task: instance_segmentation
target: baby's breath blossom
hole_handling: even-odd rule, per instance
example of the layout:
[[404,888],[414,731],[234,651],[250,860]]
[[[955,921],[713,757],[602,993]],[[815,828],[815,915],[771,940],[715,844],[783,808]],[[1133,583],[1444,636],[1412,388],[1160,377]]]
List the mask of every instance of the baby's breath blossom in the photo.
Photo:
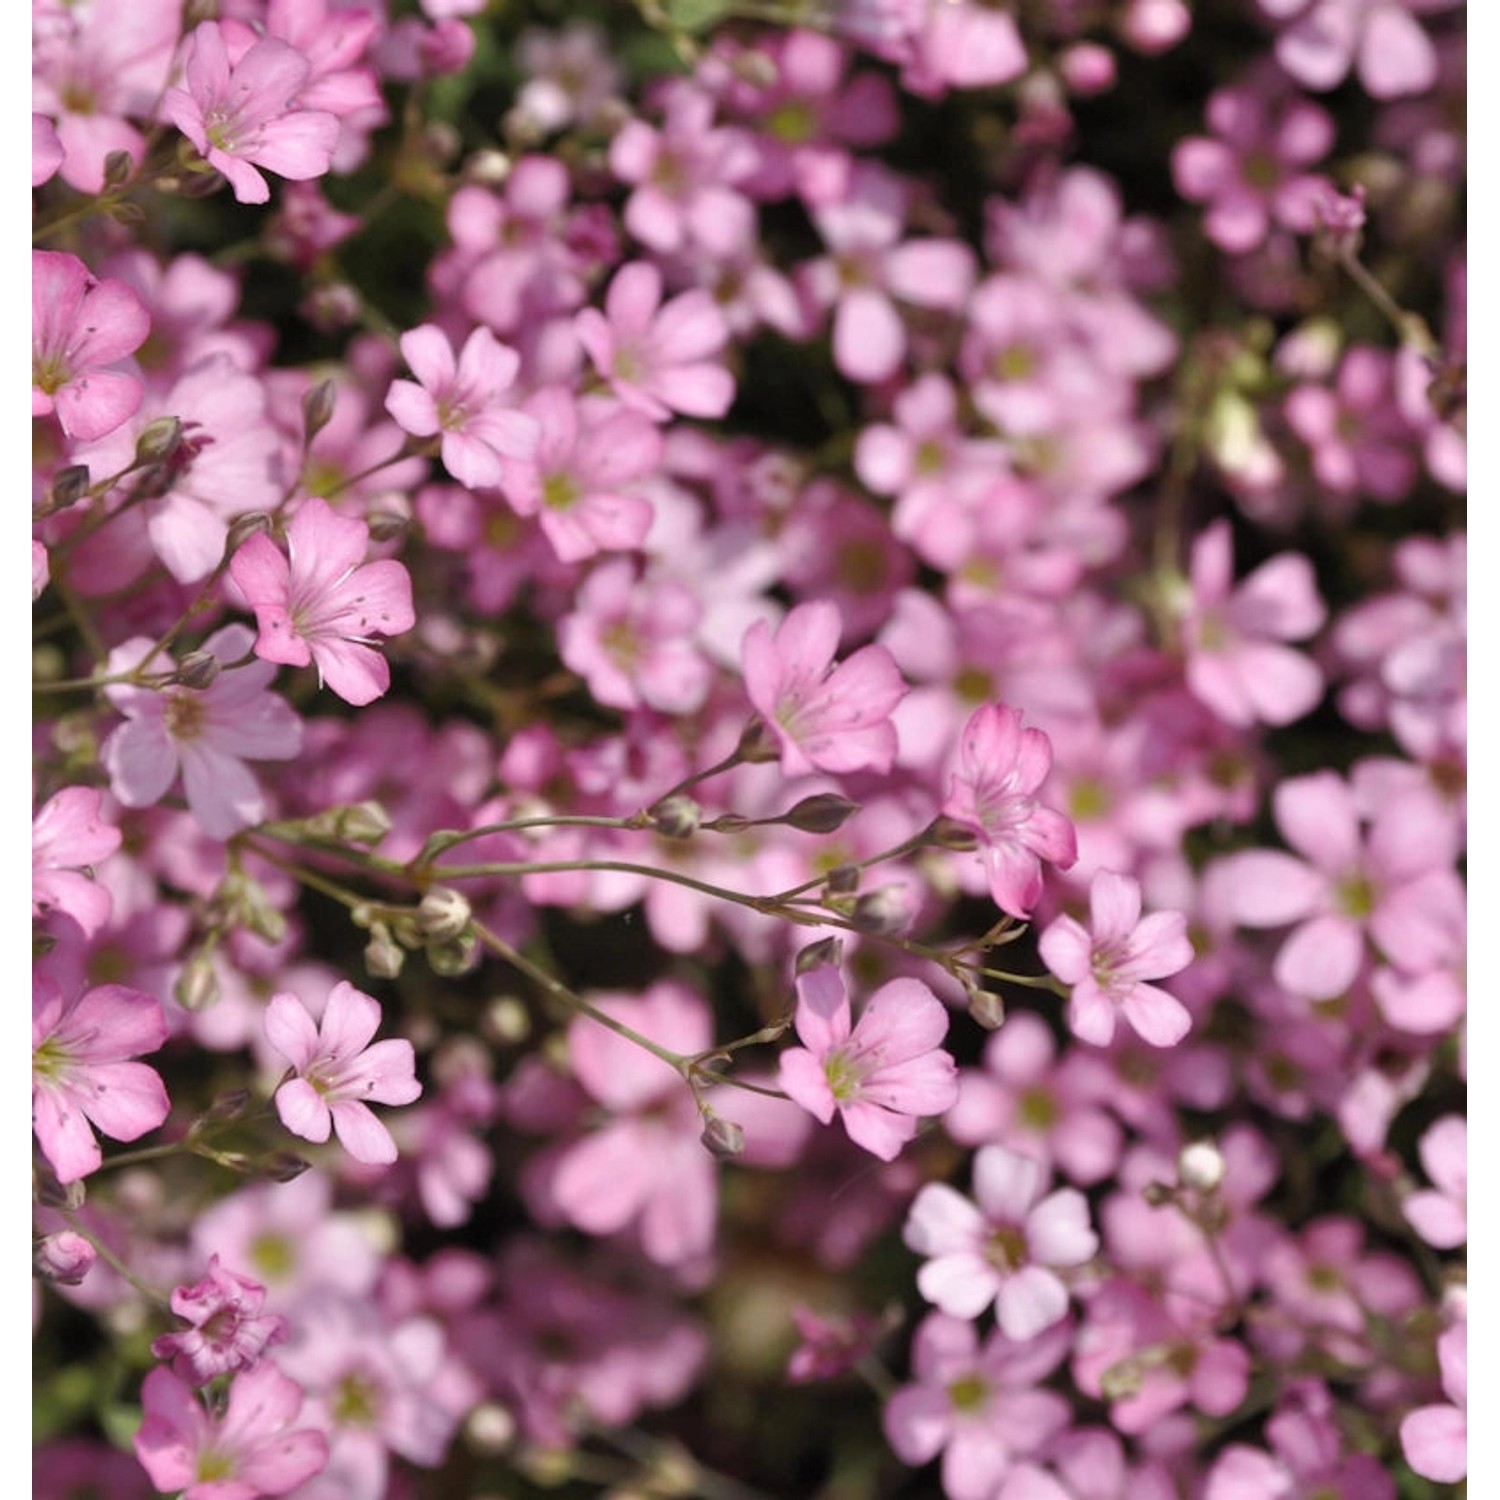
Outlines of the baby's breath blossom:
[[188,1329],[163,1335],[152,1341],[151,1352],[157,1359],[172,1360],[174,1373],[191,1384],[204,1385],[218,1376],[254,1367],[267,1346],[286,1338],[285,1320],[278,1315],[261,1313],[266,1287],[220,1265],[218,1254],[210,1255],[207,1273],[197,1284],[178,1286],[171,1295],[172,1312],[189,1323]]
[[401,1037],[370,1044],[382,1016],[379,1002],[343,980],[330,993],[320,1024],[315,1024],[303,1001],[289,991],[273,995],[265,1015],[265,1033],[272,1046],[292,1065],[295,1075],[278,1088],[274,1101],[283,1124],[297,1136],[319,1143],[327,1141],[332,1130],[353,1159],[369,1164],[388,1164],[397,1160],[397,1148],[388,1130],[369,1109],[368,1103],[403,1105],[415,1101],[423,1091],[415,1076],[415,1053],[411,1042]]

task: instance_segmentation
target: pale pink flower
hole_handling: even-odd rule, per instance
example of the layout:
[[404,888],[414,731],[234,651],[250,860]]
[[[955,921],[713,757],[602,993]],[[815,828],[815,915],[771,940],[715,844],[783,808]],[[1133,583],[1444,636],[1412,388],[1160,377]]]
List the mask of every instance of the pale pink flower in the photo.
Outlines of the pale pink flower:
[[310,1427],[293,1428],[303,1403],[303,1390],[267,1359],[252,1369],[236,1375],[229,1388],[227,1405],[220,1414],[169,1369],[159,1367],[147,1375],[141,1392],[145,1418],[134,1439],[135,1454],[157,1488],[164,1493],[180,1493],[182,1500],[245,1500],[286,1494],[323,1469],[328,1459],[328,1442],[324,1434]]
[[118,850],[122,837],[119,830],[101,819],[102,794],[97,789],[71,785],[54,794],[34,815],[32,895],[34,918],[44,918],[57,909],[70,915],[90,937],[107,922],[113,905],[109,891],[93,879],[92,866]]
[[1434,1187],[1411,1193],[1402,1204],[1402,1212],[1428,1245],[1444,1250],[1457,1248],[1467,1241],[1467,1124],[1464,1116],[1448,1115],[1434,1122],[1423,1134],[1418,1143],[1418,1152],[1423,1166]]
[[953,1317],[976,1318],[993,1303],[1000,1329],[1011,1339],[1025,1342],[1061,1320],[1068,1310],[1068,1289],[1056,1270],[1085,1264],[1098,1249],[1098,1237],[1090,1226],[1088,1202],[1076,1188],[1061,1188],[1043,1197],[1049,1174],[1041,1162],[999,1144],[989,1144],[975,1154],[973,1172],[977,1205],[946,1183],[926,1183],[912,1203],[903,1234],[906,1246],[929,1259],[917,1274],[917,1285],[923,1296]]
[[252,536],[235,552],[229,572],[256,615],[259,631],[255,649],[261,660],[297,666],[315,663],[321,680],[349,704],[364,705],[383,695],[390,685],[389,667],[373,643],[373,637],[399,634],[415,624],[409,573],[394,558],[366,562],[370,527],[362,520],[337,515],[325,500],[314,496],[303,503],[287,527],[287,555],[263,532]]
[[729,371],[713,360],[729,338],[729,325],[708,291],[698,287],[682,293],[662,305],[662,275],[653,263],[632,261],[616,273],[606,294],[604,312],[591,307],[581,310],[573,321],[577,337],[597,369],[622,403],[657,421],[667,421],[674,411],[692,417],[715,418],[725,415],[734,399],[735,381]]
[[957,1070],[952,1058],[940,1045],[948,1029],[948,1011],[927,986],[910,977],[891,980],[874,992],[851,1029],[850,999],[837,968],[826,964],[797,977],[796,1031],[804,1046],[783,1051],[779,1064],[779,1085],[794,1101],[827,1125],[838,1112],[852,1141],[885,1161],[893,1160],[917,1132],[920,1117],[942,1114],[957,1098]]
[[50,179],[62,164],[66,154],[52,120],[45,115],[34,111],[32,115],[32,185],[37,188]]
[[1338,86],[1353,66],[1366,90],[1379,100],[1426,92],[1438,79],[1438,56],[1432,41],[1413,13],[1451,9],[1463,0],[1310,0],[1261,0],[1262,8],[1272,16],[1289,20],[1276,40],[1276,59],[1287,73],[1305,86],[1321,92]]
[[187,1329],[154,1338],[150,1349],[156,1359],[173,1361],[172,1368],[177,1377],[194,1385],[205,1385],[217,1376],[250,1369],[257,1364],[266,1348],[286,1337],[286,1321],[280,1316],[261,1312],[266,1290],[260,1283],[222,1267],[217,1253],[209,1257],[207,1273],[198,1283],[176,1287],[171,1296],[172,1312],[192,1325]]
[[[180,773],[189,808],[206,834],[223,839],[265,817],[265,796],[245,760],[283,760],[295,757],[302,747],[302,724],[289,705],[267,689],[276,669],[271,663],[251,661],[221,671],[205,689],[176,684],[158,688],[116,683],[105,689],[106,697],[127,719],[104,742],[100,755],[116,797],[128,807],[152,806],[168,793]],[[227,665],[249,656],[254,636],[244,625],[229,625],[206,639],[201,650]],[[107,668],[112,677],[142,666],[151,672],[172,666],[151,657],[152,642],[137,637],[112,651]]]
[[135,373],[119,365],[142,344],[150,330],[150,317],[137,294],[121,280],[97,280],[77,257],[65,252],[32,251],[33,417],[55,413],[68,437],[84,441],[100,438],[125,422],[140,406],[143,388]]
[[755,621],[745,633],[741,650],[746,693],[779,747],[781,769],[788,776],[807,775],[818,769],[840,774],[866,769],[888,772],[895,761],[899,739],[890,715],[908,690],[891,654],[881,645],[866,645],[837,666],[833,663],[843,629],[839,608],[825,600],[799,604],[786,615],[774,634],[764,620]]
[[95,986],[67,1003],[57,982],[39,974],[33,980],[33,1024],[32,1108],[34,1129],[41,1148],[62,1183],[75,1181],[98,1169],[103,1156],[90,1124],[114,1140],[133,1141],[164,1122],[171,1105],[161,1079],[151,1067],[131,1059],[158,1049],[169,1032],[161,1005],[152,997],[118,984]]
[[328,1140],[331,1128],[354,1160],[369,1164],[388,1164],[397,1160],[398,1150],[389,1132],[368,1107],[369,1103],[404,1105],[415,1101],[423,1091],[415,1075],[415,1053],[411,1041],[398,1037],[370,1044],[381,1019],[380,1003],[344,980],[331,990],[320,1023],[315,1023],[304,1002],[289,991],[274,995],[266,1008],[265,1030],[268,1041],[290,1064],[297,1075],[279,1086],[274,1099],[281,1121],[294,1134],[319,1144]]
[[1282,553],[1270,558],[1235,586],[1232,536],[1227,520],[1211,524],[1194,542],[1191,561],[1191,598],[1185,603],[1182,619],[1187,685],[1193,694],[1229,724],[1242,727],[1258,722],[1284,726],[1311,711],[1323,694],[1323,673],[1306,655],[1280,643],[1313,636],[1326,617],[1310,561],[1300,554]]
[[227,178],[240,203],[265,203],[271,191],[257,166],[292,180],[308,180],[328,173],[339,134],[339,119],[323,110],[300,108],[294,102],[308,83],[312,69],[308,58],[287,43],[270,37],[257,41],[237,57],[232,57],[218,21],[204,21],[190,36],[185,65],[185,88],[169,88],[162,101],[162,113],[183,132],[207,161]]
[[1191,1017],[1185,1006],[1171,994],[1145,981],[1174,975],[1193,961],[1193,946],[1187,935],[1186,917],[1179,911],[1162,911],[1141,918],[1142,889],[1133,877],[1102,869],[1096,873],[1090,887],[1090,925],[1087,929],[1070,916],[1061,916],[1040,935],[1038,951],[1052,973],[1072,988],[1067,1021],[1075,1036],[1099,1046],[1109,1045],[1114,1036],[1118,1014],[1145,1040],[1155,1046],[1174,1046],[1190,1029]]
[[1400,1428],[1401,1447],[1408,1463],[1420,1476],[1442,1483],[1459,1483],[1467,1473],[1467,1323],[1462,1321],[1438,1337],[1437,1349],[1445,1402],[1431,1404],[1410,1412],[1402,1421]]
[[400,335],[400,349],[418,381],[394,380],[385,399],[386,408],[404,430],[418,437],[441,437],[442,463],[464,485],[478,488],[499,486],[503,475],[502,458],[529,459],[536,449],[537,431],[535,420],[505,405],[501,395],[514,383],[520,360],[515,350],[498,342],[488,328],[473,329],[456,360],[447,334],[430,323]]
[[1077,861],[1077,839],[1072,823],[1063,814],[1041,804],[1035,795],[1052,767],[1052,746],[1047,734],[1035,728],[1022,728],[1020,711],[1004,705],[984,704],[972,714],[963,729],[941,812],[973,833],[978,840],[991,895],[1001,910],[1025,920],[1042,892],[1042,860],[1066,869]]

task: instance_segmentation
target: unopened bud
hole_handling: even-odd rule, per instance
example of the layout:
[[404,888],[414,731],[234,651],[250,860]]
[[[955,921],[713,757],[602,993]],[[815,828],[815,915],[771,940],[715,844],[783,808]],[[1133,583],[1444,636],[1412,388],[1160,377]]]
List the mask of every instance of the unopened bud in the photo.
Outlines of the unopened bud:
[[688,839],[698,830],[702,819],[702,808],[694,799],[681,793],[661,799],[648,810],[652,828],[665,837],[676,839]]
[[1177,1190],[1170,1185],[1159,1181],[1150,1181],[1141,1190],[1143,1198],[1150,1207],[1157,1208],[1168,1206],[1176,1200]]
[[504,1452],[514,1440],[517,1430],[516,1418],[503,1406],[493,1401],[482,1403],[471,1410],[464,1424],[464,1435],[469,1446],[477,1452],[488,1455],[498,1455]]
[[498,187],[506,181],[512,169],[512,160],[505,152],[491,148],[474,151],[467,159],[462,172],[467,181],[488,187]]
[[1217,1145],[1208,1139],[1186,1144],[1179,1153],[1177,1165],[1179,1183],[1200,1193],[1212,1193],[1222,1184],[1226,1173],[1226,1162]]
[[439,943],[451,942],[461,937],[472,921],[472,908],[466,897],[451,887],[436,886],[424,894],[416,909],[415,919],[419,930],[426,939]]
[[304,1158],[290,1151],[275,1151],[265,1158],[260,1165],[258,1174],[273,1182],[282,1183],[291,1182],[308,1170],[311,1164]]
[[854,905],[850,919],[860,931],[878,935],[890,936],[899,934],[908,928],[914,915],[915,907],[911,894],[905,886],[887,885],[859,896]]
[[967,852],[977,848],[977,837],[971,828],[946,816],[939,816],[927,831],[928,842],[937,847],[957,852]]
[[751,719],[742,733],[735,752],[739,760],[746,763],[757,763],[777,759],[780,753],[770,732],[762,720],[758,716]]
[[253,1097],[249,1089],[239,1088],[227,1092],[219,1097],[199,1118],[195,1128],[201,1129],[205,1126],[229,1122],[238,1117]]
[[146,221],[145,214],[141,206],[129,200],[122,200],[105,204],[104,211],[111,219],[124,226],[134,228],[143,225]]
[[434,972],[443,977],[458,977],[470,971],[477,966],[480,954],[478,941],[471,929],[460,938],[444,942],[430,942],[426,949],[428,961]]
[[55,511],[72,506],[87,495],[90,485],[90,471],[86,465],[74,464],[63,468],[53,481],[48,498],[48,510]]
[[138,465],[145,466],[167,462],[176,454],[181,444],[183,429],[181,419],[173,414],[150,421],[137,437],[135,448],[135,460]]
[[220,996],[220,988],[210,952],[200,948],[184,965],[173,986],[174,999],[186,1009],[194,1012],[202,1010],[216,1002]]
[[91,1243],[75,1231],[65,1229],[43,1237],[34,1247],[34,1273],[41,1279],[68,1286],[75,1286],[81,1283],[97,1259],[97,1252]]
[[842,955],[842,944],[840,939],[833,937],[826,937],[803,948],[796,956],[794,966],[794,973],[799,976],[810,972],[824,965],[838,965]]
[[364,950],[364,959],[367,971],[373,978],[391,979],[398,977],[404,965],[406,956],[405,950],[396,942],[385,923],[374,922],[370,926],[371,936]]
[[225,555],[231,555],[252,536],[271,533],[273,523],[270,516],[261,512],[250,512],[237,517],[228,529],[225,545]]
[[393,824],[381,804],[372,800],[331,808],[307,820],[306,827],[309,833],[343,842],[372,846],[379,844],[390,831]]
[[336,383],[331,379],[325,379],[307,390],[302,396],[301,405],[304,427],[304,440],[308,445],[320,431],[327,426],[333,414],[337,395]]
[[715,1114],[708,1114],[700,1139],[706,1149],[716,1157],[727,1159],[742,1155],[745,1145],[744,1129],[738,1124]]
[[1004,1003],[1000,996],[990,991],[975,989],[970,992],[968,1010],[972,1019],[985,1030],[996,1031],[1004,1022],[1006,1013]]
[[837,794],[823,793],[804,798],[783,815],[780,821],[799,831],[822,834],[837,831],[857,809],[858,805]]
[[842,864],[829,871],[825,879],[825,888],[828,895],[836,897],[853,895],[858,891],[861,875],[859,868],[851,864]]
[[174,676],[177,683],[188,688],[200,691],[209,687],[219,675],[221,668],[218,658],[212,652],[197,650],[188,653],[179,661]]
[[134,160],[130,152],[122,149],[117,149],[107,153],[104,159],[102,175],[102,185],[106,190],[121,187],[129,180],[134,171]]
[[526,1041],[531,1033],[531,1022],[529,1012],[520,1000],[512,996],[501,996],[490,1002],[483,1015],[483,1025],[486,1033],[500,1043],[514,1045]]
[[372,543],[382,543],[395,540],[405,535],[410,528],[411,523],[409,517],[396,511],[373,509],[366,513],[365,520]]

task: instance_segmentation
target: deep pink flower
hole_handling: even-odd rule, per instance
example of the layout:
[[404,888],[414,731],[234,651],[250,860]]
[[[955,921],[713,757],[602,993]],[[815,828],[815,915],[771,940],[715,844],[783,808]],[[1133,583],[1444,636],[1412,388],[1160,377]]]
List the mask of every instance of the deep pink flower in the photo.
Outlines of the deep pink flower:
[[267,1040],[291,1065],[296,1075],[278,1088],[274,1101],[283,1124],[294,1134],[317,1143],[328,1141],[331,1128],[351,1157],[366,1164],[390,1164],[399,1156],[391,1134],[368,1107],[369,1103],[404,1105],[415,1101],[423,1091],[416,1077],[413,1043],[401,1037],[370,1044],[381,1019],[380,1003],[343,980],[331,990],[320,1023],[315,1023],[303,1001],[289,991],[274,995],[266,1008],[265,1029]]
[[169,1032],[161,1005],[152,997],[118,984],[99,985],[66,1002],[57,982],[38,974],[33,980],[33,1123],[38,1142],[61,1182],[73,1182],[97,1169],[103,1156],[90,1124],[114,1140],[132,1141],[163,1123],[171,1105],[160,1078],[151,1067],[129,1059],[157,1050]]
[[271,190],[257,166],[292,180],[308,180],[328,173],[339,134],[339,119],[323,110],[300,108],[294,102],[308,83],[312,69],[308,58],[287,43],[270,37],[256,42],[237,57],[232,57],[218,21],[204,21],[189,38],[185,69],[185,88],[169,88],[162,101],[162,113],[185,134],[207,161],[227,178],[239,202],[268,202]]
[[32,251],[33,417],[55,413],[68,437],[84,441],[100,438],[125,422],[141,405],[142,385],[135,373],[116,367],[142,344],[150,330],[150,317],[134,290],[116,279],[96,280],[77,257],[64,252]]
[[1047,734],[1035,728],[1022,728],[1020,711],[1004,705],[984,704],[971,715],[962,733],[955,765],[951,769],[942,813],[975,833],[992,897],[1004,912],[1021,919],[1027,919],[1042,890],[1041,862],[1045,860],[1065,870],[1077,860],[1077,839],[1072,823],[1063,814],[1040,804],[1035,795],[1052,767],[1052,747]]
[[256,615],[259,633],[255,649],[261,660],[299,666],[316,663],[320,679],[349,704],[364,705],[383,695],[389,686],[389,667],[373,643],[373,637],[399,634],[415,624],[409,573],[401,563],[391,558],[366,563],[370,529],[363,520],[338,516],[322,498],[312,497],[299,508],[287,528],[287,555],[263,532],[248,538],[232,559],[230,573]]
[[198,1283],[176,1287],[171,1296],[172,1312],[192,1325],[188,1329],[159,1336],[151,1344],[151,1352],[159,1360],[171,1360],[174,1373],[188,1383],[202,1386],[218,1376],[254,1368],[268,1346],[286,1337],[286,1321],[278,1315],[261,1313],[266,1288],[260,1283],[222,1267],[216,1253],[209,1258],[207,1273]]
[[501,394],[512,385],[519,367],[519,355],[482,326],[472,330],[456,360],[447,335],[430,323],[400,335],[401,351],[420,383],[402,379],[393,381],[386,397],[385,407],[405,431],[419,437],[441,436],[442,463],[463,484],[470,487],[498,487],[503,475],[502,458],[530,459],[538,441],[535,420],[505,405]]
[[883,646],[863,646],[841,664],[833,664],[843,627],[838,607],[821,599],[794,607],[773,634],[765,620],[758,620],[746,631],[741,650],[746,693],[780,748],[781,769],[788,776],[807,775],[818,769],[841,774],[869,768],[886,773],[893,765],[898,747],[897,731],[889,716],[908,690],[892,657]]
[[142,1388],[144,1420],[134,1439],[135,1455],[162,1493],[181,1493],[182,1500],[246,1500],[286,1494],[323,1469],[328,1459],[328,1442],[323,1433],[309,1427],[293,1428],[304,1400],[301,1388],[268,1360],[234,1377],[222,1416],[216,1413],[183,1381],[165,1367],[149,1372]]
[[113,905],[109,890],[92,878],[92,866],[117,851],[123,838],[119,830],[101,819],[102,794],[98,789],[72,785],[57,792],[33,817],[32,916],[44,918],[56,909],[71,916],[90,937],[106,923]]
[[1050,1173],[1042,1163],[997,1143],[978,1150],[973,1167],[976,1204],[946,1183],[927,1182],[914,1198],[903,1233],[907,1247],[929,1258],[916,1277],[921,1294],[951,1316],[976,1318],[993,1303],[1000,1329],[1010,1338],[1022,1343],[1062,1320],[1068,1309],[1068,1290],[1054,1268],[1072,1268],[1086,1263],[1098,1249],[1098,1237],[1090,1226],[1088,1202],[1078,1190],[1064,1187],[1042,1197]]
[[948,1011],[927,986],[909,977],[889,981],[873,993],[851,1030],[851,1003],[837,968],[825,964],[797,978],[796,1031],[804,1046],[781,1053],[778,1078],[784,1092],[826,1125],[838,1112],[852,1141],[884,1160],[892,1161],[916,1134],[920,1117],[942,1114],[956,1099],[957,1073],[952,1057],[939,1046],[948,1030]]
[[1052,972],[1072,989],[1068,1015],[1069,1028],[1083,1040],[1102,1046],[1112,1041],[1120,1014],[1143,1039],[1156,1046],[1173,1046],[1185,1036],[1192,1022],[1188,1010],[1173,995],[1145,981],[1174,975],[1193,961],[1193,950],[1183,912],[1163,911],[1141,917],[1141,887],[1133,878],[1103,869],[1095,874],[1090,889],[1090,925],[1087,929],[1070,916],[1060,916],[1039,938],[1039,954]]

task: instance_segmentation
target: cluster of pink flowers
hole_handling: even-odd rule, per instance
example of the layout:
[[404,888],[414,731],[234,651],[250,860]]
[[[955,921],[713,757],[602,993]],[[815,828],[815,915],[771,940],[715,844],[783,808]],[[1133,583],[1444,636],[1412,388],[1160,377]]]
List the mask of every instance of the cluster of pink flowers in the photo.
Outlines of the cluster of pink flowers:
[[943,1495],[946,1500],[1443,1500],[1467,1473],[1465,254],[1462,25],[1457,0],[1112,0],[1108,5],[826,0],[794,24],[774,7],[496,5],[362,0],[33,0],[33,1154],[37,1494],[377,1500],[532,1493]]

